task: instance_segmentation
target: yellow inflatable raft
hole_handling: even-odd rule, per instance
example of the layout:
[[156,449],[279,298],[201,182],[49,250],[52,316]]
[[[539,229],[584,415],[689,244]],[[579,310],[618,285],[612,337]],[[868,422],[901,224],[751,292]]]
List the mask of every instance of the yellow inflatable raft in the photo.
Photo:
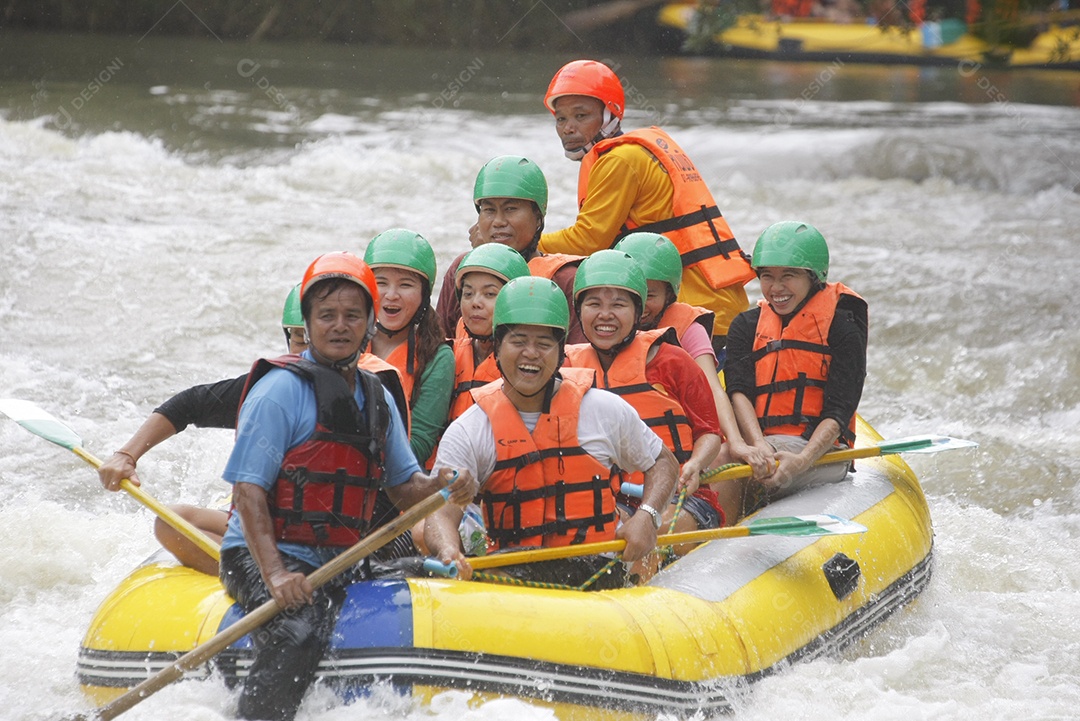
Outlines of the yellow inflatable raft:
[[[948,19],[938,22],[927,22],[918,27],[884,27],[857,21],[842,23],[813,18],[781,19],[757,15],[741,15],[736,18],[734,25],[716,34],[714,40],[717,54],[741,57],[792,60],[859,62],[891,64],[962,65],[969,71],[979,65],[990,64],[1013,67],[1080,68],[1080,25],[1066,26],[1048,23],[1027,48],[994,46],[968,33],[963,21]],[[687,32],[696,24],[697,3],[670,3],[661,9],[656,22],[663,26]]]
[[[932,529],[925,498],[912,471],[896,454],[856,462],[857,471],[840,483],[810,489],[767,506],[755,518],[830,513],[866,526],[865,534],[804,537],[763,536],[707,542],[662,571],[646,586],[601,592],[562,591],[429,578],[368,581],[351,586],[332,648],[320,666],[321,680],[338,688],[345,699],[366,693],[375,683],[391,684],[402,693],[426,698],[448,688],[472,691],[478,699],[507,695],[554,707],[560,718],[623,718],[667,712],[686,717],[700,711],[708,717],[728,709],[733,692],[794,662],[832,653],[859,638],[926,587],[931,573]],[[102,603],[79,650],[79,682],[97,703],[105,703],[169,664],[241,616],[216,579],[166,561],[150,562],[135,570]],[[252,657],[247,637],[216,658],[216,671],[231,684],[244,677]],[[864,422],[858,429],[861,444],[881,439]]]

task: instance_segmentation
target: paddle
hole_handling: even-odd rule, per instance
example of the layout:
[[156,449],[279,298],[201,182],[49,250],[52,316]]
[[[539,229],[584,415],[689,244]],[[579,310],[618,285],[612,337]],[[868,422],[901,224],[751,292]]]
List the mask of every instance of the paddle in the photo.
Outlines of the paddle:
[[[240,638],[266,623],[282,610],[272,598],[247,614],[237,622],[182,656],[170,665],[104,706],[89,714],[69,717],[68,721],[109,721],[183,676],[184,672],[201,666]],[[319,588],[395,538],[411,528],[419,521],[443,506],[450,497],[450,488],[444,488],[411,507],[389,523],[363,539],[312,573],[307,577],[313,589]]]
[[[0,399],[0,412],[15,420],[19,425],[38,436],[70,450],[95,468],[102,466],[102,461],[81,447],[83,441],[74,430],[31,402],[17,399]],[[152,511],[165,522],[192,542],[217,562],[220,556],[218,545],[201,531],[127,479],[123,479],[119,487]]]
[[[722,539],[764,535],[785,536],[805,536],[839,535],[863,533],[867,531],[866,526],[832,515],[804,515],[758,519],[743,525],[662,535],[657,538],[657,546],[668,546]],[[619,551],[627,544],[622,538],[613,541],[501,553],[469,558],[468,563],[476,570]],[[445,574],[452,577],[456,573],[444,565]],[[427,565],[424,569],[435,573],[435,565]]]
[[[821,456],[813,465],[818,465],[864,458],[903,453],[933,453],[955,449],[977,447],[977,442],[938,435],[921,435],[892,440],[884,440],[871,446],[831,451]],[[753,476],[753,471],[749,465],[739,465],[734,467],[714,469],[701,474],[701,482],[713,483]]]

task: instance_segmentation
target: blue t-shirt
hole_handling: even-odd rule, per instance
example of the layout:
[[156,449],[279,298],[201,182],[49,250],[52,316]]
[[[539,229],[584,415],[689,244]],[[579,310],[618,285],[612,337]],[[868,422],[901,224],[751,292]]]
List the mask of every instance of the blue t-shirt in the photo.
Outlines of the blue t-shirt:
[[[235,444],[222,476],[229,483],[252,483],[271,493],[286,452],[308,440],[316,429],[316,404],[314,386],[289,370],[274,368],[258,381],[249,392],[240,410]],[[411,476],[421,470],[411,450],[405,428],[393,399],[384,388],[384,395],[390,411],[390,419],[385,447],[385,466],[382,481],[383,487],[393,487],[407,482]],[[279,542],[279,551],[316,567],[322,565],[346,549]],[[238,513],[232,513],[222,543],[221,550],[246,545]],[[362,384],[357,382],[354,398],[362,411],[365,401]],[[313,361],[309,350],[301,355]]]

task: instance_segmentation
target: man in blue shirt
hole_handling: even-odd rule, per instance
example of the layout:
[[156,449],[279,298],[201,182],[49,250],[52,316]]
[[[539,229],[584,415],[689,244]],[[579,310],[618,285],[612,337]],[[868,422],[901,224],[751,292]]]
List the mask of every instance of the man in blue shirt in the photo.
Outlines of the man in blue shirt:
[[[222,544],[221,577],[225,588],[247,612],[272,598],[285,610],[254,634],[255,659],[240,695],[239,714],[246,719],[292,719],[326,649],[348,582],[357,578],[341,578],[314,591],[306,576],[359,540],[371,529],[376,493],[381,486],[398,508],[408,508],[446,485],[455,477],[452,469],[440,469],[433,476],[424,475],[411,452],[405,428],[393,401],[374,377],[357,369],[356,362],[373,333],[378,294],[373,272],[358,258],[345,252],[322,255],[308,268],[301,286],[301,306],[310,346],[302,355],[259,361],[252,371],[239,416],[236,443],[222,476],[233,485],[233,508]],[[461,473],[451,485],[451,502],[464,506],[475,494],[477,485],[469,473]]]

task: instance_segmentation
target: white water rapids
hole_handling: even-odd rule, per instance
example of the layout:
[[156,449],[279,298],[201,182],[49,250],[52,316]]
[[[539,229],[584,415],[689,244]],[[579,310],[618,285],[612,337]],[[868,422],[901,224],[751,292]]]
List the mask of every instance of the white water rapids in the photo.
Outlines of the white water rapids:
[[[765,680],[736,702],[737,721],[788,719],[1067,719],[1080,709],[1080,439],[1080,304],[1071,297],[1080,275],[1080,108],[1008,101],[1001,78],[992,80],[1005,102],[970,80],[964,102],[858,94],[856,82],[896,83],[896,70],[841,67],[833,74],[850,97],[805,96],[807,71],[703,61],[639,61],[664,87],[723,70],[746,75],[740,91],[716,100],[691,82],[686,103],[656,91],[626,118],[628,128],[652,121],[654,107],[703,172],[744,249],[773,220],[802,218],[823,229],[833,253],[831,274],[869,299],[871,318],[869,377],[860,412],[887,438],[935,432],[974,439],[981,449],[908,459],[924,483],[935,525],[935,578],[922,596],[840,657],[799,665]],[[466,246],[475,171],[494,154],[521,153],[539,162],[552,185],[548,228],[562,227],[573,219],[577,166],[565,159],[538,99],[548,76],[565,58],[528,57],[536,68],[519,87],[497,83],[507,58],[485,56],[453,101],[437,102],[450,86],[436,74],[418,76],[426,92],[355,86],[306,87],[263,47],[259,70],[227,87],[199,78],[162,80],[116,48],[83,74],[36,71],[4,81],[0,113],[0,396],[30,399],[76,428],[89,450],[107,457],[158,403],[183,387],[242,373],[256,356],[281,351],[280,304],[309,261],[326,250],[359,250],[379,231],[399,225],[423,232],[436,247],[441,267]],[[70,453],[0,420],[0,717],[39,720],[86,707],[73,673],[79,641],[99,601],[155,547],[150,514],[126,496],[102,492],[92,469]],[[226,490],[218,478],[232,441],[228,432],[192,429],[152,451],[139,465],[147,489],[160,500],[212,503]],[[346,706],[319,690],[302,707],[299,720],[549,718],[549,712],[509,700],[469,707],[466,694],[448,693],[424,709],[381,697]],[[174,684],[122,718],[212,721],[229,718],[235,701],[219,681]],[[207,44],[206,64],[232,69],[254,49]],[[793,72],[804,79],[758,89],[752,78]],[[113,56],[122,62],[101,89],[86,90]]]

